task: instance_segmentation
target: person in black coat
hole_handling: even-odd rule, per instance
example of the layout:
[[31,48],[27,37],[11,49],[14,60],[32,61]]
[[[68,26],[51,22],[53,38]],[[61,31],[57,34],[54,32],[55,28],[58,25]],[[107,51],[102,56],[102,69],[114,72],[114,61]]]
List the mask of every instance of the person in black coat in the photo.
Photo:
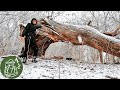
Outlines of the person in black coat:
[[35,18],[34,17],[31,21],[31,23],[28,23],[24,30],[22,34],[22,37],[26,36],[25,37],[25,48],[24,52],[22,56],[25,57],[25,61],[24,59],[23,63],[26,63],[27,57],[30,47],[32,48],[34,52],[33,56],[33,60],[31,61],[36,62],[37,62],[36,59],[37,54],[38,52],[38,48],[36,44],[36,37],[35,39],[36,33],[36,29],[43,27],[41,25],[37,25],[37,19]]

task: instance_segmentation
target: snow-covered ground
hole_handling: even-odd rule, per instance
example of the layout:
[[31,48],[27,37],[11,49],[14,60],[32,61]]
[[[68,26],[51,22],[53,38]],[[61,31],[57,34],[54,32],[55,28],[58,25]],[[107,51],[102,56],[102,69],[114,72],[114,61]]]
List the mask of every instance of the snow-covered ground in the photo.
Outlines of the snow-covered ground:
[[[28,65],[23,65],[24,69],[23,67],[23,71],[22,74],[16,79],[110,79],[107,76],[120,78],[120,65],[118,64],[97,64],[83,63],[79,63],[79,64],[72,60],[71,61],[67,60],[53,60],[55,59],[49,60],[42,60],[42,59],[38,61],[40,62],[35,63],[31,63],[30,61]],[[0,77],[1,79],[5,79],[5,78],[0,72]]]

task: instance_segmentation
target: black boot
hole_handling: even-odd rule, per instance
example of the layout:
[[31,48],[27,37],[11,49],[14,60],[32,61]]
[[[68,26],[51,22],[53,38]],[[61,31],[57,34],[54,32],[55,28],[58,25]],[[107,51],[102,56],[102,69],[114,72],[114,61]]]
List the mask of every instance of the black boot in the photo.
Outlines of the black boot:
[[36,56],[34,56],[32,62],[37,63],[39,61],[36,61]]
[[26,63],[27,59],[27,57],[23,57],[23,63]]
[[19,54],[18,57],[22,58],[26,57],[26,56],[23,52],[20,56]]

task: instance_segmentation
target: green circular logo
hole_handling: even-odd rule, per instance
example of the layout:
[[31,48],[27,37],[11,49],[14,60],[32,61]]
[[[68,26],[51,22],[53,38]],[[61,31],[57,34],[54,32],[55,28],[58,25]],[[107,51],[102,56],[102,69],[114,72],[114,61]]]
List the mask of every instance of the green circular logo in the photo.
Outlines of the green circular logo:
[[15,56],[7,56],[9,57],[5,57],[2,61],[1,64],[0,68],[1,66],[1,72],[3,75],[4,76],[7,78],[11,79],[16,78],[22,73],[23,67],[21,60]]

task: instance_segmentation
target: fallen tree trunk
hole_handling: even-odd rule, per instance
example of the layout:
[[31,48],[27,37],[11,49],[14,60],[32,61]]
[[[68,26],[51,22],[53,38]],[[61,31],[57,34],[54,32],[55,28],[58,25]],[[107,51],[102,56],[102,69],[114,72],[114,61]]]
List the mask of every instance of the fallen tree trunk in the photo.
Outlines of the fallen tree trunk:
[[55,33],[57,38],[58,35],[58,38],[64,41],[68,41],[74,44],[74,45],[78,45],[80,44],[81,46],[81,43],[85,43],[83,44],[94,48],[100,51],[102,51],[118,57],[120,57],[120,40],[113,37],[108,36],[104,34],[103,34],[96,29],[93,28],[87,25],[76,25],[62,24],[54,21],[47,18],[47,19],[42,20],[42,23],[44,20],[44,23],[41,24],[43,25],[42,30],[44,31],[52,36],[52,33]]

